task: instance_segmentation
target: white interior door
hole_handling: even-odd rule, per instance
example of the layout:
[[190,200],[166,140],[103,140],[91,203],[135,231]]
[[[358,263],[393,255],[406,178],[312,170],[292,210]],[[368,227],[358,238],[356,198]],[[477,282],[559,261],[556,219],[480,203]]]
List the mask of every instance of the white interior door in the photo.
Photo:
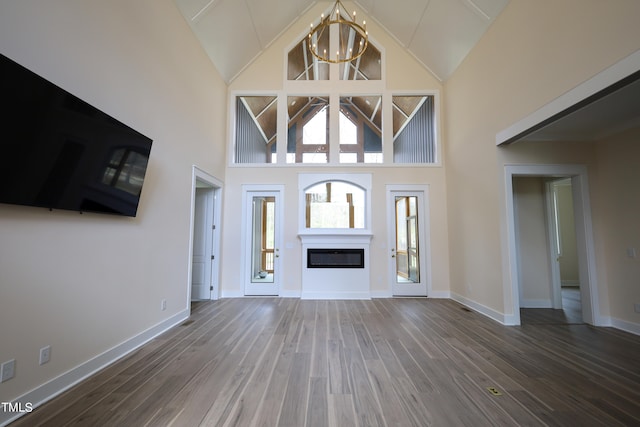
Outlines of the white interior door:
[[244,252],[243,275],[245,283],[245,295],[279,295],[281,279],[281,253],[280,249],[282,238],[282,218],[283,214],[281,190],[249,190],[245,188],[243,215],[245,227],[245,232],[243,238]]
[[428,254],[427,235],[428,224],[426,220],[426,214],[425,191],[394,189],[388,189],[387,196],[389,251],[390,262],[389,266],[392,295],[397,296],[427,296],[428,284],[427,258]]
[[214,190],[211,188],[197,188],[195,198],[194,227],[192,261],[192,273],[191,296],[191,300],[198,300],[211,299],[213,251],[213,204]]

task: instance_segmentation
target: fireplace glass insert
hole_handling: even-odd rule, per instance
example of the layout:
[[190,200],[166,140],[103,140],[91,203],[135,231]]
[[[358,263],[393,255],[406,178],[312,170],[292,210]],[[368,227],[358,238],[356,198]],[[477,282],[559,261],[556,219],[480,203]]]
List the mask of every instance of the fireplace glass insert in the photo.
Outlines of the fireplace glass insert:
[[309,248],[307,251],[307,268],[364,268],[364,249],[352,248],[345,249],[339,248],[330,249],[322,248]]

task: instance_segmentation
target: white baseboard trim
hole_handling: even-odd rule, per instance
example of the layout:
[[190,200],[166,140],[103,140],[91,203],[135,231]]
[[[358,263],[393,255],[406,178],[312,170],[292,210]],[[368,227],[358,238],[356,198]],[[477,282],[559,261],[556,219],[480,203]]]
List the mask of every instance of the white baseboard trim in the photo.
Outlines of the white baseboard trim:
[[612,321],[611,317],[607,316],[602,316],[596,313],[594,319],[594,321],[593,326],[600,327],[614,327]]
[[302,292],[300,299],[319,300],[368,300],[372,298],[370,292],[333,292],[329,293],[321,292]]
[[[394,297],[391,290],[379,290],[367,292],[330,293],[323,293],[307,292],[303,294],[301,290],[281,290],[279,297],[286,298],[317,299],[367,299],[392,298]],[[448,291],[431,291],[427,296],[428,298],[437,299],[451,299],[451,293]],[[237,291],[223,291],[220,298],[241,298],[246,296],[242,293]]]
[[523,308],[553,308],[553,305],[551,300],[547,299],[522,299],[520,302],[520,307]]
[[[169,318],[95,357],[83,363],[63,374],[14,399],[13,402],[21,402],[23,407],[28,402],[32,404],[34,409],[60,394],[109,365],[125,356],[172,327],[177,325],[189,317],[189,309],[185,309]],[[13,413],[0,411],[0,427],[4,427],[27,413]]]
[[[314,298],[317,299],[377,299],[394,298],[394,296],[390,290],[380,290],[378,291],[371,291],[369,294],[371,298],[360,298],[362,297],[354,298],[328,298],[324,293],[322,298]],[[451,299],[450,292],[446,291],[437,291],[431,292],[427,295],[427,298],[438,299]],[[283,297],[299,297],[302,299],[313,299],[309,293],[304,294],[308,296],[302,297],[299,292],[295,295],[280,295]]]
[[472,309],[477,312],[486,316],[504,325],[513,325],[514,319],[510,316],[496,311],[492,309],[467,298],[455,293],[451,293],[451,299]]
[[377,299],[388,298],[392,298],[393,296],[390,290],[382,290],[380,291],[371,291],[370,294],[371,298]]
[[280,293],[280,297],[285,298],[301,298],[301,291],[299,290],[282,290]]
[[427,296],[428,298],[437,299],[451,299],[451,292],[447,291],[430,291]]
[[221,298],[239,298],[244,297],[244,293],[241,291],[234,290],[230,291],[224,291],[224,289],[221,293]]
[[[427,298],[436,299],[451,299],[451,294],[447,291],[432,291],[428,293]],[[371,291],[371,298],[393,298],[394,296],[391,290],[386,290],[382,291]]]
[[610,323],[612,327],[631,333],[635,335],[640,335],[640,324],[638,323],[631,322],[620,319],[614,318],[610,318]]

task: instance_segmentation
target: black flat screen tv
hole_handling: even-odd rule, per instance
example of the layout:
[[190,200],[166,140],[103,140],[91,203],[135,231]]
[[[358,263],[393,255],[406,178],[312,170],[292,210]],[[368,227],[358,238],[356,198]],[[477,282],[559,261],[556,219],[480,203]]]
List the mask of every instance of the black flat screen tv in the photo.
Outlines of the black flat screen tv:
[[135,217],[150,155],[152,140],[3,55],[0,55],[0,95],[4,112],[0,112],[0,203],[42,207],[44,208],[104,213]]

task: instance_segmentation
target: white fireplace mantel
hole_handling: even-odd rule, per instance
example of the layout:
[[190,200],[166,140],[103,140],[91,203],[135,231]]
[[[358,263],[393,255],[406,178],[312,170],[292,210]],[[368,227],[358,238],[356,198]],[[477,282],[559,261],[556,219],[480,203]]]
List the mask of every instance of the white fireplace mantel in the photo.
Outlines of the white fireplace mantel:
[[302,232],[298,233],[298,236],[302,242],[303,246],[307,244],[344,243],[363,244],[369,244],[373,236],[372,234],[367,232],[359,233],[348,233],[324,230],[324,232],[315,230],[311,232]]
[[[340,232],[325,230],[319,232],[315,230],[297,234],[302,242],[302,299],[370,299],[370,285],[369,250],[372,234],[360,232]],[[308,249],[364,249],[364,268],[307,268],[307,253]]]

